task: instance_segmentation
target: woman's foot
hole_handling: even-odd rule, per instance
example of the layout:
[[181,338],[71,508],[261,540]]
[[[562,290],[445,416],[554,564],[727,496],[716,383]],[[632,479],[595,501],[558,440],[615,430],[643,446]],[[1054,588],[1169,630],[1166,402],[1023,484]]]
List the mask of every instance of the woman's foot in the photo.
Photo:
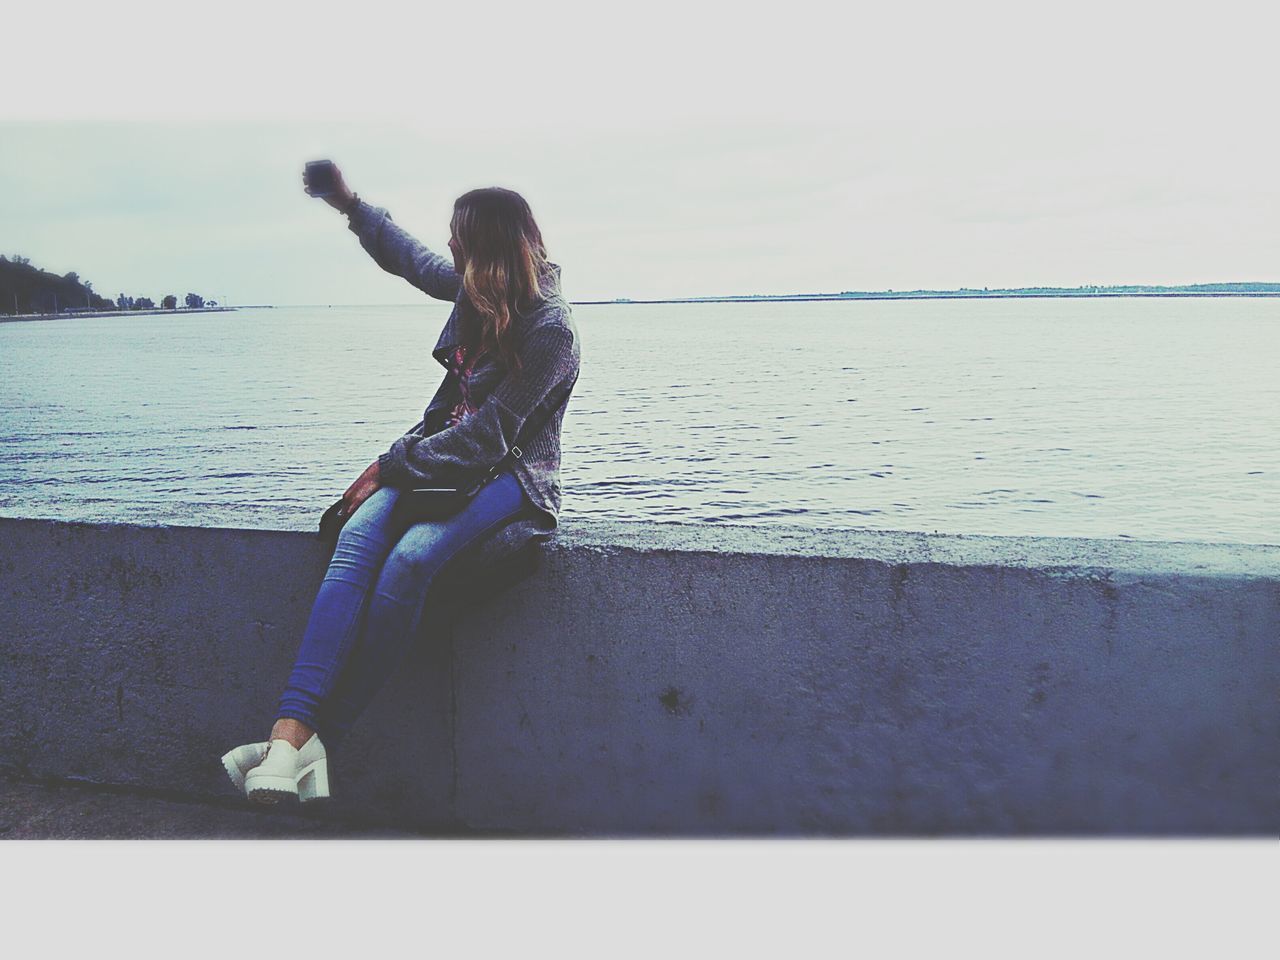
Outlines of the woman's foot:
[[282,739],[287,741],[296,749],[300,749],[307,744],[316,731],[305,723],[292,718],[280,718],[275,721],[268,740]]
[[232,749],[221,758],[223,766],[229,778],[237,791],[244,793],[245,777],[249,770],[261,763],[268,750],[269,742],[263,741],[258,743],[246,744]]
[[329,797],[327,758],[324,746],[317,735],[313,734],[299,750],[286,738],[274,738],[270,741],[266,756],[245,775],[244,789],[249,800],[259,803],[274,804],[284,797],[295,797],[304,802]]
[[[236,789],[257,802],[274,803],[283,795],[297,796],[302,802],[328,797],[327,757],[324,747],[313,729],[303,722],[290,718],[278,718],[268,740],[236,747],[222,757],[223,767]],[[246,782],[251,771],[259,767],[268,755],[273,741],[282,741],[276,748],[278,754],[294,753],[293,786],[286,782],[287,775],[279,771],[264,770],[255,777],[257,786],[252,797]],[[278,757],[271,769],[283,764],[283,757]],[[280,776],[286,779],[271,780],[269,776]]]

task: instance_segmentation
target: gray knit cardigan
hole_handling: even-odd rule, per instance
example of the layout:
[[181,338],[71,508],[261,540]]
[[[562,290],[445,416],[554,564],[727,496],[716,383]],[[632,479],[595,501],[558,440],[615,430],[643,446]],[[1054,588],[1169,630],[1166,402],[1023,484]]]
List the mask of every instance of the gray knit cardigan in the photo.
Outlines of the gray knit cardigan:
[[[479,358],[469,380],[469,392],[476,410],[454,426],[442,426],[449,412],[461,399],[460,387],[449,368],[449,355],[460,340],[459,302],[466,296],[451,260],[432,251],[394,223],[386,209],[358,201],[350,212],[350,228],[380,268],[403,278],[432,297],[455,303],[431,354],[447,372],[419,421],[378,457],[382,483],[399,488],[434,485],[460,486],[478,479],[507,453],[526,419],[560,402],[578,372],[580,360],[580,337],[570,306],[561,293],[559,265],[549,263],[541,281],[547,297],[526,313],[516,313],[511,321],[522,366],[518,375],[508,371],[499,358],[487,354]],[[489,534],[466,552],[482,566],[510,554],[534,538],[547,539],[557,527],[562,498],[560,475],[563,405],[533,437],[521,438],[522,456],[509,461],[512,471],[535,508]]]

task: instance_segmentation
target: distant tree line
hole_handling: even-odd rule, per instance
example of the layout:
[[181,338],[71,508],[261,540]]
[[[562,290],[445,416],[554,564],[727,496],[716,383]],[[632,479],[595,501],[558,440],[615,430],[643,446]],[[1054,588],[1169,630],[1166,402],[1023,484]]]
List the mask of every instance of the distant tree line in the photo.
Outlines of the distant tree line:
[[[79,313],[109,311],[153,310],[157,307],[151,298],[129,296],[122,292],[113,300],[95,293],[91,282],[81,280],[75,271],[59,276],[31,265],[29,258],[18,255],[7,256],[0,254],[0,313],[13,315],[25,314]],[[199,294],[188,292],[183,301],[187,309],[218,305],[216,300],[206,300]],[[168,293],[161,298],[161,309],[174,310],[178,309],[178,296]]]

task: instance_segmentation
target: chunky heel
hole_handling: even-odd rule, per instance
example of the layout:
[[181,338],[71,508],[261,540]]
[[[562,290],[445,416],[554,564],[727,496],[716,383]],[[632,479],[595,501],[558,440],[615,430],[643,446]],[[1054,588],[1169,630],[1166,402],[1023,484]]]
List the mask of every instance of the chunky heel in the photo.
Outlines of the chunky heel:
[[326,760],[322,758],[312,764],[302,772],[297,781],[298,800],[302,803],[330,797]]

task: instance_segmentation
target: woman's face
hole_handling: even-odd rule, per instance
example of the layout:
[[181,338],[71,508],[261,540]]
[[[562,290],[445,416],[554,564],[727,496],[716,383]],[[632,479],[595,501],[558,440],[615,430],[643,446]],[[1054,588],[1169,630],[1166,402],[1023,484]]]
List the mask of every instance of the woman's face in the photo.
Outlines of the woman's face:
[[459,275],[463,274],[465,262],[461,245],[451,223],[451,237],[448,245],[453,257],[455,270]]

